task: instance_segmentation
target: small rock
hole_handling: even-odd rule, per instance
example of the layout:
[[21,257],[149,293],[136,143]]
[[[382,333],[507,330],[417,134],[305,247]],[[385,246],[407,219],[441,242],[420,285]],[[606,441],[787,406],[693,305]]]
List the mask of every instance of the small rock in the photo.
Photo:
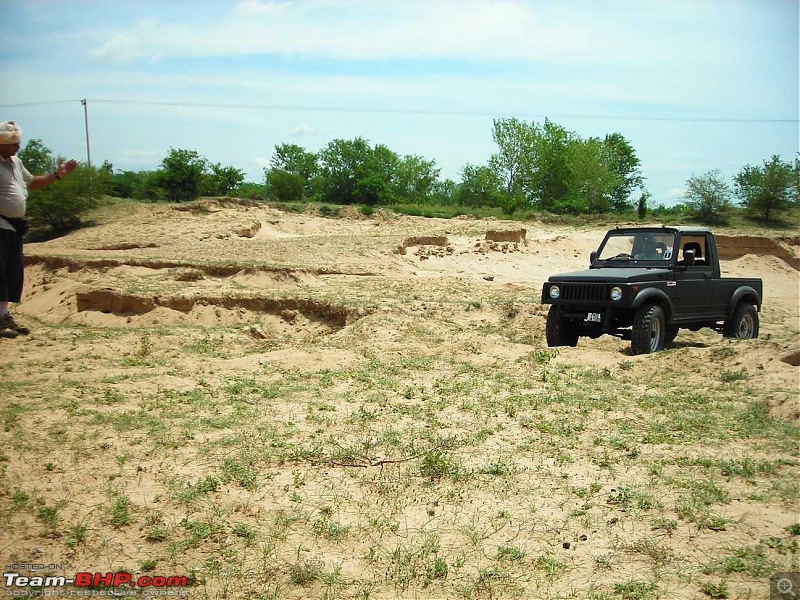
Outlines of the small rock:
[[258,339],[268,339],[268,334],[263,331],[260,326],[254,325],[249,328],[250,335]]

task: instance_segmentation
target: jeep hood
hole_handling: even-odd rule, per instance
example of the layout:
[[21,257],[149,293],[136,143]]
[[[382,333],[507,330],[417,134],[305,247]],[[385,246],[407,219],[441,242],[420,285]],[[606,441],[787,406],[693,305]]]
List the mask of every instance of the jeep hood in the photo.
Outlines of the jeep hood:
[[665,279],[672,271],[666,268],[649,268],[636,267],[632,268],[602,268],[556,274],[549,277],[548,282],[575,282],[598,283],[625,283],[637,281],[656,281]]

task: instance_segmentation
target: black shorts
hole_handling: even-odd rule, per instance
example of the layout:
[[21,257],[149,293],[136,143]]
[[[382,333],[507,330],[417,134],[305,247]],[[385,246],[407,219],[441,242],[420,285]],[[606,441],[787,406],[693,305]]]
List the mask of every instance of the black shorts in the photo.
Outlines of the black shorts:
[[23,287],[23,236],[12,230],[0,229],[0,301],[20,303]]

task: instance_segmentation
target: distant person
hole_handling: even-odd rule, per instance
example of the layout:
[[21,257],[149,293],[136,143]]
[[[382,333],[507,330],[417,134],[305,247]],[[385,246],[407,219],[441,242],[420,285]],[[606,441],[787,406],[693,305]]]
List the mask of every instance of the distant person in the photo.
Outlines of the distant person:
[[28,328],[17,324],[9,312],[9,302],[20,302],[23,286],[23,237],[28,228],[25,216],[28,191],[43,188],[72,173],[78,164],[74,159],[64,163],[59,163],[56,171],[50,174],[34,176],[26,169],[16,154],[20,150],[21,130],[14,121],[0,121],[0,337],[11,338],[30,333]]
[[634,258],[638,260],[656,260],[661,258],[658,252],[657,244],[653,238],[647,235],[643,240],[641,252],[636,254]]

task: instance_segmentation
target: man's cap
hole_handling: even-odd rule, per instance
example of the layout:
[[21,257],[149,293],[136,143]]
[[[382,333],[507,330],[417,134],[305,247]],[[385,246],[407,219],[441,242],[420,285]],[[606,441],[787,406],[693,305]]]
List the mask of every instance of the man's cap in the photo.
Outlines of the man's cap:
[[13,121],[2,121],[0,124],[0,144],[18,144],[21,140],[21,128]]

